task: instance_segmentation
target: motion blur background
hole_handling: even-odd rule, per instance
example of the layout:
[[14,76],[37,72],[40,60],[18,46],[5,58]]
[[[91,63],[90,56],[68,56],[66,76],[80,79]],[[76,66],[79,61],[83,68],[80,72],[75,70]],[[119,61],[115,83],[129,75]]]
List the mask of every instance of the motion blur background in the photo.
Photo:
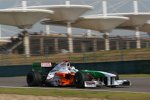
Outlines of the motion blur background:
[[[91,31],[91,36],[88,35],[88,31],[84,29],[74,28],[73,29],[74,52],[75,53],[69,53],[67,49],[68,48],[67,39],[66,35],[67,31],[66,27],[63,27],[50,25],[50,33],[46,34],[46,26],[38,23],[32,27],[29,31],[30,35],[30,40],[31,58],[26,58],[24,54],[24,50],[22,38],[21,34],[19,29],[11,26],[1,25],[1,31],[0,38],[10,38],[9,42],[0,45],[0,65],[11,65],[30,64],[34,62],[49,61],[54,62],[58,62],[64,59],[69,60],[72,62],[97,62],[116,61],[139,60],[150,60],[150,37],[149,33],[141,32],[141,43],[142,49],[136,49],[136,44],[135,31],[119,30],[113,30],[110,35],[110,51],[104,51],[104,38],[103,34],[95,31]],[[133,0],[108,0],[108,13],[126,13],[133,12]],[[94,7],[94,9],[84,14],[85,15],[98,14],[102,14],[102,0],[70,0],[72,4],[77,4],[90,5]],[[39,5],[56,5],[61,4],[59,5],[65,4],[65,0],[28,0],[28,6]],[[19,7],[21,6],[21,0],[0,0],[0,8],[5,9]],[[150,4],[149,0],[139,0],[139,12],[150,12]],[[95,44],[96,43],[99,45],[95,46]]]

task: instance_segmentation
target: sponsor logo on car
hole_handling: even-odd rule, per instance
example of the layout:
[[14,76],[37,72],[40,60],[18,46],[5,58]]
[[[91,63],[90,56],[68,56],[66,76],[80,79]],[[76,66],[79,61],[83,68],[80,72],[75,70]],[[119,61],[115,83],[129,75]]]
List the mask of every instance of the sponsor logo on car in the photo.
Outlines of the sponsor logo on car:
[[85,81],[85,87],[96,87],[96,82],[94,81]]
[[52,64],[50,63],[44,62],[46,63],[41,63],[41,67],[52,67]]

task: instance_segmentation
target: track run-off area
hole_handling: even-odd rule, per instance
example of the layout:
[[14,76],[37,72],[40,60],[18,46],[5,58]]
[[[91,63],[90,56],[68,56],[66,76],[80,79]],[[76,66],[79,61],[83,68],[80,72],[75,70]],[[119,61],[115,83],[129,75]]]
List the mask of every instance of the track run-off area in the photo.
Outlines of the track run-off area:
[[[78,89],[74,87],[36,87],[38,88],[49,89],[53,88],[52,89],[56,88],[57,89],[64,89],[79,90],[97,91],[107,91],[122,92],[126,92],[141,93],[146,93],[150,94],[150,77],[137,77],[133,78],[134,77],[130,78],[123,78],[121,79],[126,79],[131,81],[132,85],[129,87],[118,87],[114,88],[106,87],[92,88]],[[0,87],[16,88],[28,88],[26,81],[26,77],[0,77]]]

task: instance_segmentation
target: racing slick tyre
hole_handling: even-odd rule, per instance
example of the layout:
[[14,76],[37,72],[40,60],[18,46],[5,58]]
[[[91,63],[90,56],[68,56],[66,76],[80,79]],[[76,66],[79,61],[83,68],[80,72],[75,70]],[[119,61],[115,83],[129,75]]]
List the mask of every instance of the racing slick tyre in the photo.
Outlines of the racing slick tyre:
[[41,86],[42,84],[42,77],[40,73],[39,72],[35,72],[33,71],[27,74],[27,82],[28,86],[32,87],[33,86]]
[[74,80],[74,84],[76,88],[84,88],[85,75],[81,72],[77,72],[75,75]]

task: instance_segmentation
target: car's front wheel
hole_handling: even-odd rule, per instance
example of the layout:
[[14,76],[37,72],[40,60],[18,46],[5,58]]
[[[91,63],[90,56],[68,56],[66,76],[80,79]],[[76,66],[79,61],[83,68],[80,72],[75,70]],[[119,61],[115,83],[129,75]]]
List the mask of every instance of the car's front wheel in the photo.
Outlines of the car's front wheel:
[[75,75],[74,80],[74,84],[76,88],[84,88],[84,83],[85,77],[83,73],[79,72],[78,71]]

